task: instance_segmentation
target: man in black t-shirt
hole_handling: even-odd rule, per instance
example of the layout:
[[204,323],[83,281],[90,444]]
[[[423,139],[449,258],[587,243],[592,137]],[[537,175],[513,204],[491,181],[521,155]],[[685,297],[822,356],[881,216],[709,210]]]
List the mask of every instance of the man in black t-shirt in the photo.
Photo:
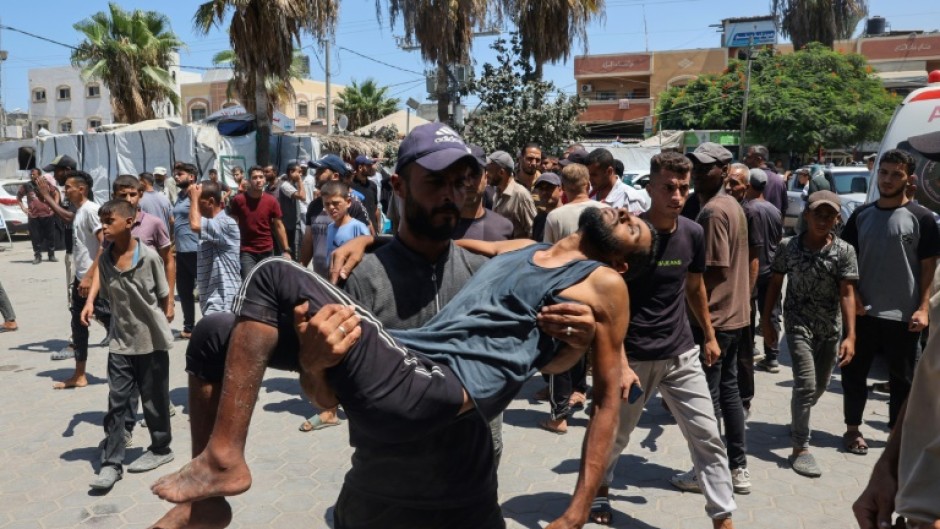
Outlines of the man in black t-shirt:
[[710,318],[703,276],[705,269],[705,244],[702,226],[680,215],[690,189],[691,162],[681,154],[668,152],[655,155],[651,161],[650,182],[647,188],[652,201],[651,208],[643,215],[659,232],[659,243],[656,265],[629,283],[631,319],[625,342],[629,368],[638,378],[643,394],[635,400],[621,406],[619,428],[604,482],[592,506],[591,521],[608,525],[612,516],[609,498],[609,488],[619,456],[626,446],[647,402],[657,389],[675,417],[690,447],[695,470],[672,478],[673,484],[684,490],[703,492],[706,499],[706,511],[716,528],[732,529],[731,513],[736,509],[726,451],[722,441],[708,386],[688,320],[687,305],[706,335],[704,357],[706,363],[714,363],[721,353]]
[[376,228],[377,232],[381,232],[382,227],[379,223],[380,216],[378,207],[379,201],[378,185],[369,178],[375,174],[375,160],[364,155],[360,155],[355,159],[354,168],[351,181],[349,183],[353,189],[359,192],[365,197],[362,201],[370,220],[369,224],[373,224]]

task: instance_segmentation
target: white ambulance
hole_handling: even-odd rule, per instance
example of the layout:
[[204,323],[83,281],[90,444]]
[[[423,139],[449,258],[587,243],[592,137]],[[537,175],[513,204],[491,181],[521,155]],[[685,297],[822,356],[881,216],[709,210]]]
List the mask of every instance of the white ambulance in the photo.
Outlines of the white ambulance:
[[[940,214],[940,154],[935,149],[929,158],[911,145],[940,145],[940,71],[933,71],[930,75],[931,84],[910,93],[899,106],[888,126],[878,153],[878,160],[886,150],[899,148],[911,153],[917,161],[916,175],[918,187],[915,198],[919,203]],[[878,198],[877,165],[871,179],[867,200],[870,203]]]

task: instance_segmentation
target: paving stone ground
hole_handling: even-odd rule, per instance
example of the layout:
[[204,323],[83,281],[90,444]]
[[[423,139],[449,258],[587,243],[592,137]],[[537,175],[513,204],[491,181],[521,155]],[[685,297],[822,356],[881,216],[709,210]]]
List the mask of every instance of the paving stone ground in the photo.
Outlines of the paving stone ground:
[[[88,365],[90,386],[81,390],[54,391],[51,383],[72,373],[72,361],[52,362],[48,354],[66,345],[69,334],[63,263],[32,265],[29,242],[19,240],[14,249],[0,253],[0,279],[14,304],[21,330],[0,335],[0,529],[77,527],[114,528],[147,528],[171,506],[150,494],[149,485],[160,475],[180,468],[189,458],[186,376],[184,369],[185,342],[177,341],[171,353],[171,399],[178,412],[172,420],[176,461],[151,473],[126,475],[108,495],[91,494],[87,486],[97,468],[107,393],[105,374],[107,348],[92,347]],[[887,438],[887,396],[873,393],[866,412],[864,431],[872,448],[866,457],[841,452],[842,416],[838,374],[813,412],[813,450],[825,473],[819,480],[800,477],[787,467],[790,387],[789,358],[784,355],[781,374],[757,373],[757,394],[748,427],[748,452],[754,492],[736,498],[740,509],[733,515],[738,528],[855,528],[849,507],[860,492]],[[250,491],[232,499],[235,514],[232,528],[331,527],[332,509],[350,458],[346,426],[301,434],[297,428],[311,408],[301,396],[295,376],[271,370],[265,378],[249,439],[248,457],[255,481]],[[543,383],[536,376],[505,413],[505,450],[499,472],[500,500],[509,528],[540,528],[562,512],[576,480],[580,445],[588,417],[577,413],[566,436],[540,431],[535,423],[547,414],[547,405],[530,400]],[[674,490],[668,482],[670,475],[691,468],[686,442],[657,397],[652,399],[631,443],[621,458],[611,492],[615,514],[613,527],[641,529],[709,527],[702,496]],[[140,455],[148,443],[147,429],[137,428],[127,462]],[[100,342],[105,334],[100,326],[92,327],[91,343]]]

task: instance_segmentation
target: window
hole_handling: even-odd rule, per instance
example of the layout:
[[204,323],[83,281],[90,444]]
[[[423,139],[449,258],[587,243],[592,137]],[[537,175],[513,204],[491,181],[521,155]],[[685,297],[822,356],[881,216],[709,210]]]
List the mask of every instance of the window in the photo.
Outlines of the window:
[[46,91],[43,89],[35,89],[33,92],[33,101],[38,103],[41,102],[46,102]]
[[57,90],[57,100],[70,100],[71,93],[70,88],[66,86],[67,87],[59,87]]
[[102,121],[100,118],[96,117],[90,117],[92,118],[88,118],[88,127],[91,129],[95,129],[101,126],[102,125]]
[[99,98],[101,93],[100,86],[98,85],[88,85],[87,88],[87,98]]
[[318,105],[316,111],[317,115],[317,119],[326,119],[327,115],[326,114],[326,107],[323,105]]
[[36,124],[36,128],[37,132],[42,129],[46,129],[48,132],[49,128],[49,123],[46,121],[37,121]]
[[71,120],[63,120],[59,122],[59,133],[68,133],[72,132],[72,124]]
[[297,110],[297,117],[308,118],[308,105],[306,102],[298,103]]
[[190,109],[190,121],[199,121],[205,119],[207,115],[207,109],[203,106],[197,106]]

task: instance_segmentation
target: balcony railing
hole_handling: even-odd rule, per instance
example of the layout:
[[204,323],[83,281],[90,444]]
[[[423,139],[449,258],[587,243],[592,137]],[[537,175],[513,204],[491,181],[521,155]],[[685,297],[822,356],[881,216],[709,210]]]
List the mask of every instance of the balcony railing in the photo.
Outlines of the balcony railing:
[[648,91],[644,90],[620,91],[606,91],[602,90],[600,91],[582,92],[578,95],[582,98],[591,102],[597,101],[600,102],[615,102],[624,99],[649,99],[650,96]]

